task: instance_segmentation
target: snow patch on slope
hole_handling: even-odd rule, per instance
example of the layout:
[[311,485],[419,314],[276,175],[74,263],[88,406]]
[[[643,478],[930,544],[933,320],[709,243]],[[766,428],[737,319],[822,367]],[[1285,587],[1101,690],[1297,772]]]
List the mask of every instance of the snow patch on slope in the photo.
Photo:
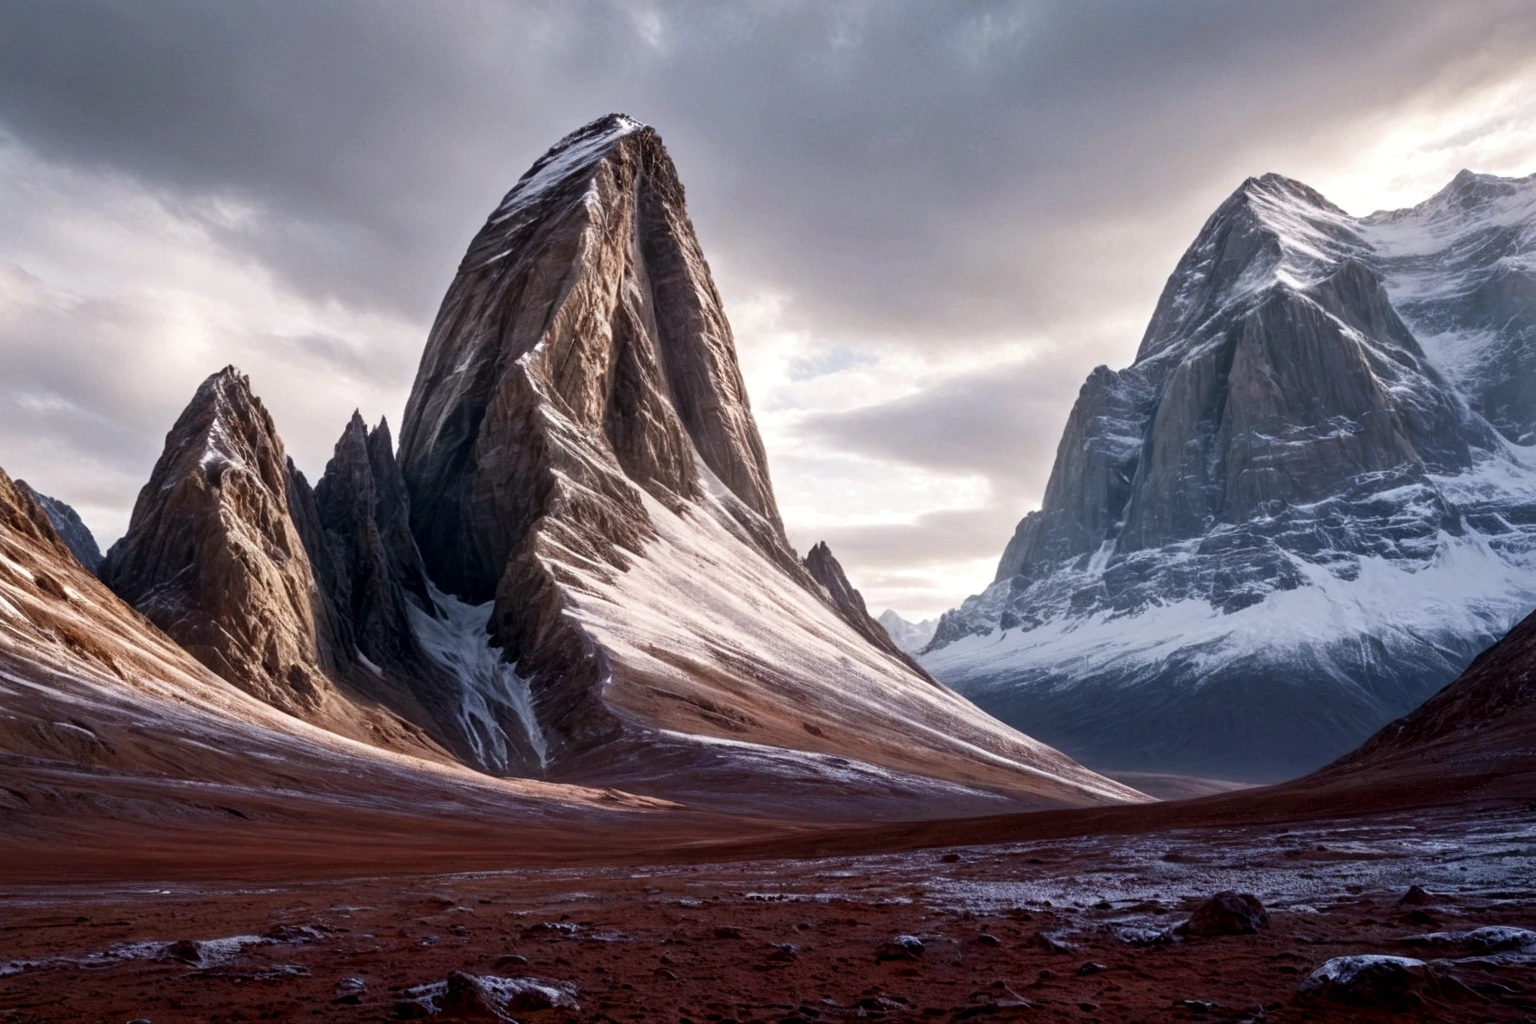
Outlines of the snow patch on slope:
[[411,625],[427,654],[461,683],[458,721],[474,749],[478,762],[502,773],[516,769],[518,759],[505,731],[498,710],[510,709],[522,724],[528,744],[537,755],[540,768],[547,767],[548,755],[547,741],[538,724],[529,685],[502,656],[502,651],[491,645],[487,627],[495,601],[474,606],[429,586],[440,617],[434,616],[407,601]]

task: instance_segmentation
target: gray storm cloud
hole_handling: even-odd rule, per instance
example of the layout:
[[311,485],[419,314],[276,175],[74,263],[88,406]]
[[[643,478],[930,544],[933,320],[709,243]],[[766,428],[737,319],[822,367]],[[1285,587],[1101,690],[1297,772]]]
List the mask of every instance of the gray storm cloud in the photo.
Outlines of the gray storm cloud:
[[[1336,2],[1232,3],[560,3],[53,3],[0,8],[0,435],[0,463],[74,502],[108,538],[121,524],[167,426],[199,377],[233,359],[249,369],[303,466],[314,473],[353,405],[397,416],[424,334],[464,244],[499,197],[548,144],[592,116],[621,109],[659,128],[688,183],[690,208],[733,315],[771,294],[781,302],[773,330],[740,323],[750,387],[764,422],[781,493],[813,495],[787,511],[794,535],[827,534],[876,607],[895,600],[930,614],[986,580],[973,577],[1042,488],[1067,407],[1094,363],[1126,364],[1164,277],[1204,217],[1245,175],[1278,169],[1323,188],[1363,174],[1362,155],[1437,111],[1465,111],[1520,84],[1536,42],[1536,8],[1527,3]],[[851,510],[814,497],[839,456],[883,472],[982,479],[965,508],[869,486]],[[1520,119],[1494,109],[1425,156],[1427,181],[1460,153],[1536,158]],[[859,354],[854,370],[870,388],[852,408],[838,388],[751,372],[790,344],[802,362],[830,349]]]

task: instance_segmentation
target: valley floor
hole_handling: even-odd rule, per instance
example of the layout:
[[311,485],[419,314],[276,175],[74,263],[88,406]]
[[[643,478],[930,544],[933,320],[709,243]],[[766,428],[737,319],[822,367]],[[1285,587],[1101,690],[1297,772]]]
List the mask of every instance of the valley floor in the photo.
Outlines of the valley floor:
[[[0,1021],[22,1024],[86,1021],[373,1021],[475,1014],[492,1005],[521,1021],[843,1022],[852,1020],[1201,1021],[1402,1020],[1402,1015],[1300,1004],[1297,986],[1333,956],[1383,954],[1439,960],[1455,980],[1427,1005],[1428,1020],[1505,1021],[1536,1020],[1536,948],[1483,955],[1404,944],[1415,935],[1536,924],[1536,817],[1527,804],[1504,801],[1300,824],[1211,825],[863,855],[616,867],[538,867],[510,871],[241,883],[12,885],[0,890]],[[1200,902],[1222,888],[1252,893],[1269,908],[1269,926],[1253,935],[1177,939],[1171,931]],[[1431,894],[1417,905],[1398,902],[1412,884]],[[900,935],[920,940],[921,953],[890,945]]]

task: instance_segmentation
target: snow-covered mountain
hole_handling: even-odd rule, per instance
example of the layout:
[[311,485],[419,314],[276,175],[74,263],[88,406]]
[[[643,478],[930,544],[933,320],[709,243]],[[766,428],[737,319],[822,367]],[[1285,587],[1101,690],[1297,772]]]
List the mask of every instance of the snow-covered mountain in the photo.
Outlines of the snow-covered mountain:
[[1019,523],[990,588],[945,614],[920,660],[930,671],[999,716],[1099,768],[1172,770],[1258,780],[1297,774],[1334,758],[1441,687],[1536,604],[1536,340],[1536,178],[1504,179],[1463,172],[1436,196],[1411,209],[1352,218],[1310,188],[1274,174],[1245,182],[1210,218],[1169,279],[1131,367],[1092,371],[1070,415],[1041,507]]
[[886,609],[877,619],[900,649],[909,653],[915,654],[923,649],[934,637],[938,623],[937,619],[925,619],[914,623],[903,618],[893,609]]

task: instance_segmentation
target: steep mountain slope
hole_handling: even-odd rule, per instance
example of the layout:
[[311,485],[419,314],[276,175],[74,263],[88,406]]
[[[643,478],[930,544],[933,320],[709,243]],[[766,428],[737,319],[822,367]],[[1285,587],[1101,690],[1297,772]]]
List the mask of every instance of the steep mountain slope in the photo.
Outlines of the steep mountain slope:
[[1385,726],[1357,749],[1319,773],[1324,777],[1398,770],[1410,765],[1434,765],[1437,772],[1471,777],[1536,772],[1536,616],[1533,612],[1475,660],[1458,679],[1404,717]]
[[1510,442],[1527,437],[1521,410],[1536,390],[1528,362],[1536,178],[1513,181],[1465,175],[1415,209],[1354,219],[1305,186],[1272,174],[1246,183],[1213,214],[1168,281],[1132,366],[1117,373],[1100,366],[1089,376],[1068,421],[1040,510],[1025,517],[1002,556],[994,585],[945,615],[921,660],[929,670],[999,716],[1102,768],[1176,771],[1257,780],[1292,776],[1329,761],[1439,688],[1536,603],[1536,454]]
[[[956,812],[995,795],[1039,805],[1134,799],[1138,796],[992,720],[912,666],[852,599],[829,551],[807,570],[785,540],[725,314],[684,208],[682,184],[655,131],[613,114],[571,134],[531,167],[472,242],[439,312],[406,410],[400,453],[414,531],[429,576],[466,609],[452,620],[466,642],[489,633],[527,686],[552,773],[721,800],[733,792],[787,791],[786,799],[868,799],[871,793],[919,795]],[[776,776],[795,781],[789,790],[766,783]]]

